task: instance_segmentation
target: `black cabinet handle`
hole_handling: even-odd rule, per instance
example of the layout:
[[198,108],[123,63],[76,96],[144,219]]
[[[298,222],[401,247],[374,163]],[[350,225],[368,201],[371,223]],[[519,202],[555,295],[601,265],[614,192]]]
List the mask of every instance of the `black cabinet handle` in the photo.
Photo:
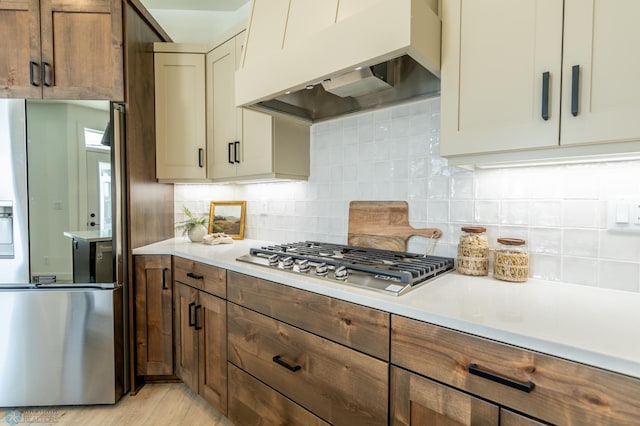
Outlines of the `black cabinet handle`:
[[187,272],[187,277],[194,279],[201,280],[205,279],[203,278],[205,277],[201,275],[197,275],[191,272],[189,272],[188,274]]
[[[47,62],[43,62],[42,65],[42,84],[47,87],[51,87],[51,81],[53,80],[53,76],[52,74],[51,65]],[[51,70],[51,72],[47,74],[47,69]],[[51,75],[51,79],[46,78],[49,75]]]
[[167,282],[167,276],[168,268],[164,268],[162,271],[162,289],[164,290],[168,289]]
[[202,328],[202,326],[198,325],[200,322],[198,313],[202,307],[202,305],[196,305],[194,310],[195,322],[194,320],[195,330],[201,330]]
[[35,68],[40,66],[39,65],[38,63],[34,61],[30,61],[30,84],[33,86],[37,87],[41,84],[37,82],[35,80],[35,75],[37,74]]
[[521,391],[529,393],[533,390],[535,386],[533,382],[529,381],[522,383],[499,375],[479,369],[476,363],[471,363],[468,367],[468,372],[471,374],[508,386]]
[[234,144],[235,143],[232,142],[228,143],[228,163],[233,164],[235,164],[234,160],[232,158],[232,147]]
[[199,148],[198,151],[198,164],[200,168],[203,168],[204,166],[204,150],[203,148]]
[[549,120],[549,92],[550,74],[547,70],[547,72],[543,72],[542,77],[543,78],[542,83],[542,110],[541,115],[543,120]]
[[239,159],[239,155],[238,151],[240,142],[239,141],[235,141],[234,144],[234,162],[236,163],[240,163]]
[[191,302],[188,306],[188,314],[189,318],[188,319],[188,323],[189,327],[195,326],[195,318],[194,320],[195,313],[193,308],[194,308],[196,304],[195,302]]
[[580,72],[579,65],[574,65],[572,68],[572,83],[571,106],[571,113],[574,117],[578,115],[579,109],[579,84]]
[[272,358],[273,362],[274,362],[286,368],[291,371],[295,372],[301,369],[301,365],[292,366],[286,362],[282,360],[280,355],[277,355]]

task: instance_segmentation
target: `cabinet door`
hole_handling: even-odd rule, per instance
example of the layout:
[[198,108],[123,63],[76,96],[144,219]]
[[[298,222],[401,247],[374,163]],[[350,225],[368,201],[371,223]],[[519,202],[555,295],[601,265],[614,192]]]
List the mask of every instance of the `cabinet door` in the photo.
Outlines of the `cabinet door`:
[[169,53],[157,53],[154,55],[156,110],[156,175],[158,179],[195,181],[206,179],[206,163],[205,78],[205,56],[201,54]]
[[236,49],[236,37],[207,54],[207,100],[208,104],[207,121],[207,141],[209,149],[208,156],[208,177],[216,179],[234,177],[236,173],[236,164],[241,160],[240,151],[241,109],[235,107],[235,91]]
[[43,76],[43,97],[59,99],[103,99],[124,100],[123,83],[122,21],[122,2],[118,0],[41,0],[41,36]]
[[197,332],[195,325],[197,290],[177,281],[175,283],[174,316],[176,367],[176,374],[185,383],[195,391],[198,392],[198,373]]
[[483,425],[499,425],[499,407],[464,393],[458,391],[396,367],[391,368],[391,425],[436,425],[440,426]]
[[40,20],[38,0],[0,0],[0,39],[4,40],[0,55],[0,98],[38,98],[42,97],[41,81],[40,48]]
[[[566,145],[597,142],[614,142],[640,139],[640,84],[637,79],[640,74],[640,56],[636,53],[640,42],[640,3],[636,0],[621,0],[613,2],[605,0],[565,0],[565,11],[563,66],[563,86],[561,144]],[[575,87],[573,83],[573,69],[576,65],[579,78]],[[577,103],[572,105],[575,94]]]
[[238,166],[237,176],[247,176],[265,174],[273,172],[273,118],[267,114],[255,111],[245,109],[242,114],[243,118],[243,137],[241,145],[242,159]]
[[[450,0],[443,3],[443,35],[441,96],[441,155],[447,156],[517,150],[556,146],[559,142],[561,63],[563,2],[554,0],[492,0],[479,2],[475,0]],[[548,99],[548,119],[543,119],[543,74],[549,72]]]
[[135,256],[135,275],[136,335],[137,375],[173,375],[173,362],[172,283],[171,256]]
[[227,369],[226,302],[219,298],[201,291],[198,297],[198,305],[196,321],[196,327],[200,328],[198,338],[199,368],[199,382],[198,391],[201,396],[225,415],[227,414]]

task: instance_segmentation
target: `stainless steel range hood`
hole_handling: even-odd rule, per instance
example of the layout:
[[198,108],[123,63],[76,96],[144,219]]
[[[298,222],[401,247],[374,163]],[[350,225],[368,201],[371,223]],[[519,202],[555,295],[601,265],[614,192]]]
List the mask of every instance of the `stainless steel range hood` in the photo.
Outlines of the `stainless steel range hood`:
[[437,13],[438,0],[324,0],[320,2],[311,2],[304,0],[253,0],[246,42],[239,69],[236,73],[236,104],[265,112],[286,114],[311,122],[323,120],[355,112],[392,105],[412,100],[439,95],[441,21]]

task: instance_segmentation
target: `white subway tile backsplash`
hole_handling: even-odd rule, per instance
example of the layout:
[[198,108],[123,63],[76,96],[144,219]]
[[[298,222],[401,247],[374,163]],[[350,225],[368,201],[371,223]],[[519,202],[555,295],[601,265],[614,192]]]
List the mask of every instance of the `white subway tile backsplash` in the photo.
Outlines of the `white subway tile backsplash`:
[[597,259],[568,257],[562,257],[562,275],[561,280],[570,283],[591,286],[597,286]]
[[498,201],[475,201],[475,223],[481,225],[485,226],[491,224],[496,224],[499,222],[500,202]]
[[535,226],[561,226],[562,222],[562,202],[560,201],[537,200],[530,202],[529,208],[529,217],[530,225]]
[[510,225],[525,225],[529,223],[529,203],[526,201],[502,201],[501,206],[501,224]]
[[598,280],[599,287],[620,290],[636,292],[640,291],[639,285],[640,281],[640,265],[637,263],[600,260]]
[[[470,170],[449,167],[447,160],[439,156],[440,132],[440,99],[436,98],[318,123],[311,127],[311,175],[308,181],[236,185],[175,185],[174,217],[176,221],[184,219],[182,208],[186,205],[198,214],[208,215],[210,200],[247,200],[246,237],[274,241],[321,240],[346,244],[349,200],[407,200],[410,205],[410,223],[415,227],[439,227],[444,233],[435,246],[434,254],[455,257],[461,226],[474,224],[486,226],[490,247],[494,248],[498,237],[524,238],[527,242],[530,253],[530,277],[636,292],[640,291],[640,236],[613,233],[606,230],[606,200],[612,197],[637,198],[640,193],[640,161],[576,165]],[[431,247],[432,240],[414,236],[407,245],[411,252],[423,253]]]
[[567,228],[563,230],[563,237],[562,254],[572,256],[595,257],[598,257],[598,246],[599,234],[597,230]]
[[599,228],[601,221],[601,204],[599,200],[565,200],[563,203],[563,226],[590,228]]

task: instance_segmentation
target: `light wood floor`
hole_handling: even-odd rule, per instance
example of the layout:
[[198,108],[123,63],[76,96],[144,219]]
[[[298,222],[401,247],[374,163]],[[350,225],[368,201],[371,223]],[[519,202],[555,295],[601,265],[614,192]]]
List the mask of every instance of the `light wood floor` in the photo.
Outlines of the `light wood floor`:
[[[192,391],[184,384],[172,383],[168,384],[147,384],[134,396],[125,395],[116,405],[48,407],[18,408],[24,419],[17,426],[30,425],[36,426],[51,425],[80,425],[84,426],[133,425],[147,425],[151,426],[172,425],[188,425],[233,426],[231,422]],[[9,409],[1,408],[0,413],[0,423],[5,420],[5,416],[9,415]]]

